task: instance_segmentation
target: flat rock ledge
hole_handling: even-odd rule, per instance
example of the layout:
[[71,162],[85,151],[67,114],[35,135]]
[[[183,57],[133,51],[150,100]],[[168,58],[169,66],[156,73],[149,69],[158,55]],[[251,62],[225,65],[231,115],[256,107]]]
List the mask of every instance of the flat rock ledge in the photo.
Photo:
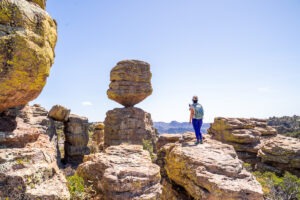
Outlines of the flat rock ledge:
[[184,141],[181,143],[171,143],[163,146],[159,153],[160,158],[163,154],[164,159],[163,164],[165,172],[171,181],[182,187],[195,199],[214,199],[230,200],[235,199],[262,200],[263,196],[262,187],[252,175],[243,168],[242,161],[239,160],[235,151],[231,145],[224,144],[218,141],[212,140],[207,135],[204,144],[195,146],[192,141]]

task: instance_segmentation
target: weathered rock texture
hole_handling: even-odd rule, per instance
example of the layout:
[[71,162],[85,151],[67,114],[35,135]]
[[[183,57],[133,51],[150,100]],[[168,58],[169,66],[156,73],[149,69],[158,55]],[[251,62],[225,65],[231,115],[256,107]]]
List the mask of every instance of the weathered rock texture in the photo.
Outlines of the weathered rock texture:
[[131,107],[140,102],[150,95],[152,94],[151,77],[152,75],[150,71],[150,65],[146,62],[135,60],[127,60],[118,62],[116,66],[111,70],[110,78],[111,82],[108,89],[107,94],[109,98],[121,104],[126,107]]
[[86,183],[92,183],[99,199],[129,200],[138,199],[160,199],[161,191],[159,167],[151,162],[150,154],[141,148],[143,147],[139,145],[120,145],[118,146],[112,146],[108,148],[102,153],[93,154],[85,157],[84,162],[77,168],[77,173],[84,178]]
[[1,146],[0,153],[0,199],[46,199],[50,200],[65,199],[69,199],[70,197],[66,184],[66,180],[59,170],[57,162],[59,158],[57,150],[57,139],[53,120],[47,117],[47,111],[38,105],[31,106],[26,106],[22,108],[9,109],[0,115],[0,142]]
[[285,171],[289,171],[295,174],[300,177],[300,141],[299,139],[277,135],[279,136],[273,138],[266,142],[258,152],[258,155],[261,159],[262,164],[258,166],[264,169],[275,171],[283,172]]
[[89,149],[87,146],[89,140],[88,129],[89,128],[88,119],[84,117],[76,116],[78,115],[71,114],[68,119],[68,121],[64,123],[65,144],[64,149],[65,147],[65,156],[64,158],[66,162],[71,163],[77,164],[82,162],[83,158],[84,155],[89,154]]
[[68,121],[68,120],[70,113],[71,110],[64,107],[60,105],[56,105],[54,106],[50,109],[50,110],[48,114],[49,116],[50,117],[55,120],[58,121],[64,122]]
[[150,114],[138,108],[130,107],[128,108],[118,108],[111,110],[106,113],[105,123],[105,131],[104,144],[105,146],[118,145],[122,143],[134,144],[138,144],[143,145],[144,142],[147,141],[151,143],[154,149],[156,149],[155,145],[156,141],[156,134]]
[[218,142],[207,137],[206,142],[203,144],[196,146],[191,142],[175,143],[171,143],[163,146],[158,156],[163,158],[162,168],[165,172],[170,180],[181,186],[195,199],[221,199],[225,200],[240,199],[247,199],[256,200],[263,199],[263,193],[260,185],[251,174],[244,169],[241,162],[238,158],[232,146]]
[[171,143],[179,142],[182,138],[182,134],[160,134],[159,136],[156,144],[157,150],[159,149],[166,144]]
[[56,29],[56,22],[48,15],[46,11],[42,9],[45,5],[45,0],[39,0],[28,1],[22,0],[1,0],[0,3],[0,112],[10,108],[26,104],[37,97],[42,90],[46,82],[46,78],[49,76],[50,68],[54,60],[54,48],[57,40]]
[[232,145],[238,153],[239,157],[244,160],[251,163],[257,163],[257,154],[258,150],[262,147],[265,142],[266,141],[275,136],[276,136],[277,132],[273,127],[267,126],[267,120],[257,119],[231,118],[227,118],[217,117],[214,121],[208,131],[209,134],[211,134],[213,139],[216,139],[225,143]]

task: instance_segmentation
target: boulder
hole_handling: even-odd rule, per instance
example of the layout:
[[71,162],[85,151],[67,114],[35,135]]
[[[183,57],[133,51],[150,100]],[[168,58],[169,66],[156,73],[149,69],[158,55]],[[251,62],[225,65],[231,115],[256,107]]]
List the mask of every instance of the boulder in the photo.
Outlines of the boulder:
[[46,0],[27,0],[28,2],[32,2],[39,6],[43,9],[45,9],[46,5]]
[[156,144],[157,149],[159,149],[166,144],[170,143],[174,143],[180,141],[182,139],[182,135],[180,134],[160,134],[158,138],[158,140]]
[[123,143],[134,144],[138,144],[142,145],[146,142],[152,145],[154,150],[157,148],[155,144],[157,139],[156,134],[150,114],[146,112],[139,108],[130,107],[128,108],[117,108],[113,110],[108,111],[106,114],[105,123],[104,121],[105,126],[104,135],[105,133],[104,142],[104,146],[118,145]]
[[71,163],[78,164],[82,162],[83,158],[84,155],[89,154],[89,149],[87,146],[89,140],[88,129],[89,128],[88,119],[84,117],[79,116],[72,114],[69,115],[68,121],[64,123],[65,144],[64,149],[65,147],[65,155],[64,160],[69,163]]
[[117,63],[117,65],[111,70],[110,77],[111,82],[108,89],[107,94],[109,98],[121,104],[126,107],[131,107],[137,104],[143,100],[147,97],[152,94],[151,79],[152,75],[150,71],[150,65],[146,62],[135,60],[125,60]]
[[58,121],[64,122],[68,121],[68,120],[70,113],[70,109],[68,109],[60,105],[54,105],[50,110],[48,114],[49,116],[50,117],[55,120]]
[[50,72],[50,68],[54,61],[54,48],[56,44],[57,36],[56,23],[48,14],[44,9],[45,0],[34,0],[30,1],[22,0],[2,0],[0,3],[0,95],[0,112],[3,112],[4,110],[26,104],[37,97],[43,89]]
[[1,132],[0,144],[1,142],[0,157],[0,199],[36,199],[61,200],[69,199],[70,195],[66,184],[66,180],[64,176],[59,170],[58,165],[60,157],[57,147],[57,138],[53,120],[47,117],[47,111],[38,105],[34,105],[11,109],[9,109],[0,116]]
[[159,167],[151,162],[150,154],[139,145],[131,145],[121,144],[123,145],[109,147],[103,151],[105,152],[85,156],[84,161],[77,169],[77,174],[83,178],[87,184],[92,184],[97,193],[99,199],[131,200],[138,199],[160,199],[161,191]]
[[298,176],[300,176],[300,139],[288,137],[280,135],[279,135],[275,137],[265,142],[265,143],[262,147],[258,152],[258,157],[260,157],[262,162],[265,165],[258,165],[261,167],[265,169],[275,168],[277,173],[278,172],[277,170],[282,171],[280,172],[288,171],[292,172]]
[[244,169],[242,163],[238,158],[233,147],[229,145],[218,142],[207,137],[205,142],[203,144],[195,146],[193,142],[185,141],[182,144],[178,143],[168,144],[164,145],[159,154],[164,156],[163,169],[171,181],[184,188],[190,196],[191,196],[195,199],[224,199],[222,200],[243,199],[256,200],[263,199],[263,194],[261,186],[251,174]]

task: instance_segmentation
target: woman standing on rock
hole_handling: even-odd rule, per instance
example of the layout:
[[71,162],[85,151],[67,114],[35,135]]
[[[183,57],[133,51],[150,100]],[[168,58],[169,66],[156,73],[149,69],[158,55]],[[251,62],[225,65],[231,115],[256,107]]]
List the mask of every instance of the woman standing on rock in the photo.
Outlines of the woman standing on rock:
[[204,112],[202,105],[198,103],[198,98],[197,96],[193,96],[192,100],[193,102],[194,103],[189,105],[190,114],[190,118],[189,123],[191,123],[192,122],[196,137],[197,141],[195,143],[196,145],[200,143],[201,145],[203,142],[202,138],[201,127],[203,122],[203,118]]

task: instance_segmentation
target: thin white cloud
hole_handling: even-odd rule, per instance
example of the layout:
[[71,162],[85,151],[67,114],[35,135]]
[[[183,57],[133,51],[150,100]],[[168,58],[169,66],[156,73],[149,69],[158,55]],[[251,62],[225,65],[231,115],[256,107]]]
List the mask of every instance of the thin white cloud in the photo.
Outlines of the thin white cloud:
[[92,106],[93,104],[89,101],[85,101],[81,102],[82,106]]
[[267,93],[271,91],[272,90],[268,87],[260,87],[256,90],[258,90],[258,92],[265,93]]

